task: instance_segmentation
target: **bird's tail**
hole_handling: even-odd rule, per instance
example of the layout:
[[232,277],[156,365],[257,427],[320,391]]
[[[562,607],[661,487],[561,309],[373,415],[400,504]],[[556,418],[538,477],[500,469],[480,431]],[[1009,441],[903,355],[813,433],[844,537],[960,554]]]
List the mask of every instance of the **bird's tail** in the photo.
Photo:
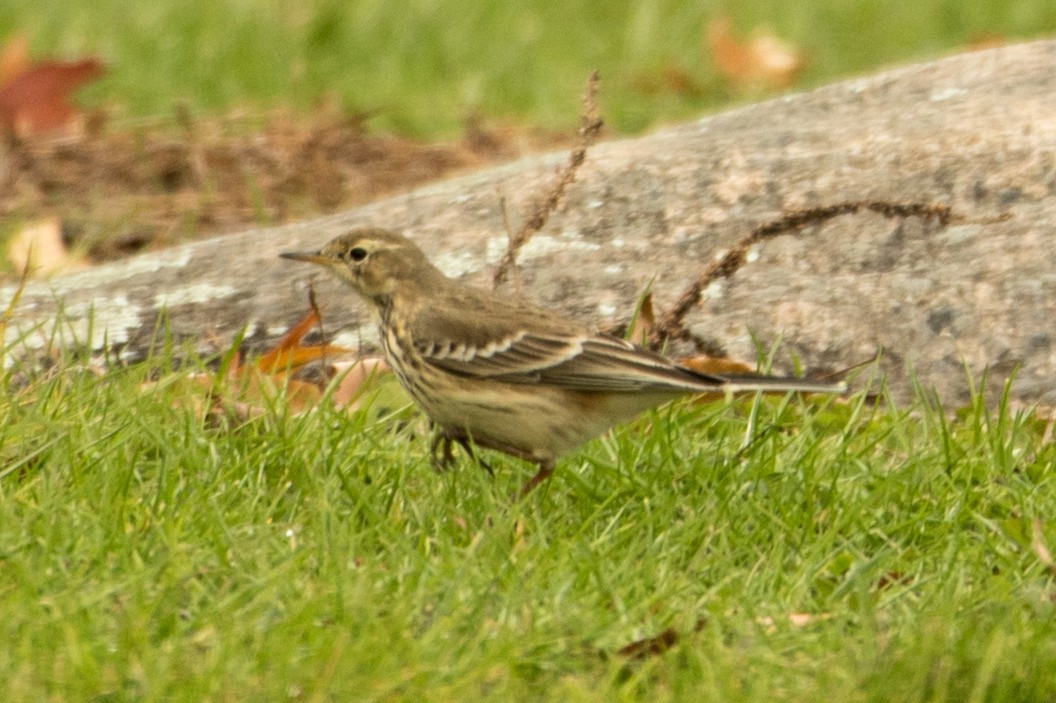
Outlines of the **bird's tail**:
[[780,393],[791,392],[841,394],[847,392],[847,386],[845,382],[812,381],[807,379],[789,377],[759,376],[748,374],[715,374],[722,382],[721,390],[733,393],[768,392],[776,392]]

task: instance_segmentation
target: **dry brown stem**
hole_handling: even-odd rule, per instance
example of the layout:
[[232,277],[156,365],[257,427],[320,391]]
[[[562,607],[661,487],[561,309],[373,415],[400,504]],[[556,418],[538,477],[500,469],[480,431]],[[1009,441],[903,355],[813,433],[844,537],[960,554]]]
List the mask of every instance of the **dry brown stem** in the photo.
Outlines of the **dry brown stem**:
[[526,218],[517,232],[509,236],[507,249],[499,263],[493,278],[493,288],[497,288],[507,280],[511,269],[515,267],[517,254],[533,235],[544,227],[550,216],[557,208],[567,188],[575,179],[577,170],[585,160],[588,148],[596,142],[604,122],[597,113],[596,96],[600,80],[598,71],[594,70],[588,78],[586,91],[583,98],[584,107],[577,142],[570,154],[569,160],[565,167],[558,172],[556,178]]
[[703,291],[714,281],[730,277],[744,264],[749,250],[761,241],[791,232],[798,231],[807,226],[820,224],[833,218],[866,210],[873,211],[890,218],[918,217],[936,221],[942,226],[946,226],[954,216],[949,206],[921,203],[902,203],[879,201],[855,201],[810,208],[789,212],[774,220],[758,226],[751,232],[710,265],[685,289],[672,309],[663,315],[650,334],[650,347],[661,348],[668,340],[681,337],[685,335],[684,318],[698,302]]

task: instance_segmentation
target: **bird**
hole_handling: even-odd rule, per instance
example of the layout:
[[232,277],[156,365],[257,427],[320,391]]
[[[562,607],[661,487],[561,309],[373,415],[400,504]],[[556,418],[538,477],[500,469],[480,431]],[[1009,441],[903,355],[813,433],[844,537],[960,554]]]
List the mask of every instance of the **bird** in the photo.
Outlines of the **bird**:
[[280,253],[282,258],[319,265],[352,288],[368,305],[377,327],[385,358],[405,390],[437,430],[431,448],[434,463],[443,468],[452,462],[452,443],[460,444],[474,460],[473,446],[494,450],[535,463],[537,471],[520,490],[522,498],[552,476],[558,459],[616,425],[626,422],[649,409],[689,394],[771,392],[843,393],[846,384],[774,376],[701,373],[624,339],[597,331],[573,318],[521,299],[487,291],[445,276],[410,238],[379,227],[356,227],[336,237],[316,251]]

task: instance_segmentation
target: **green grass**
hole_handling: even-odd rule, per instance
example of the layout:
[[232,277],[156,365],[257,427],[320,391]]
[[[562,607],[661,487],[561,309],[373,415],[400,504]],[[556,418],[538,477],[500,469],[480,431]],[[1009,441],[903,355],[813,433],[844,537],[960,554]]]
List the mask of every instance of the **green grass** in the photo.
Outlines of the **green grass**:
[[[584,448],[562,464],[550,485],[520,505],[507,502],[531,468],[492,454],[496,478],[469,464],[439,476],[428,465],[423,422],[395,423],[376,412],[284,415],[281,403],[249,424],[208,423],[173,403],[173,390],[138,391],[150,364],[103,376],[60,368],[0,395],[0,700],[245,700],[888,701],[1051,700],[1056,693],[1056,619],[1053,574],[1031,543],[1037,538],[1056,549],[1053,443],[1043,443],[1044,423],[1029,414],[976,404],[952,416],[920,400],[907,410],[786,399],[665,408]],[[617,654],[620,647],[669,628],[681,634],[672,650],[640,661]],[[789,622],[792,613],[812,616],[805,625]]]
[[[600,69],[604,83],[601,107],[611,127],[631,133],[658,123],[689,118],[735,99],[730,87],[718,77],[701,38],[710,19],[722,13],[733,18],[739,37],[764,24],[805,52],[810,62],[799,87],[810,86],[895,63],[932,57],[963,48],[971,40],[994,35],[1011,42],[1056,32],[1056,5],[1048,0],[921,0],[907,4],[866,0],[818,0],[799,4],[769,0],[654,0],[606,2],[575,0],[464,2],[457,0],[357,1],[203,0],[129,5],[121,0],[7,0],[0,4],[0,38],[18,31],[27,34],[36,55],[99,55],[112,65],[108,77],[84,92],[86,101],[118,106],[133,116],[169,115],[175,101],[186,101],[199,112],[224,113],[239,105],[257,109],[283,105],[309,111],[326,99],[352,110],[377,111],[376,126],[429,136],[455,133],[471,110],[565,131],[577,123],[578,99],[590,69]],[[696,85],[696,91],[644,91],[641,84],[654,82],[666,66],[682,70]]]
[[[490,454],[496,478],[469,464],[439,477],[429,468],[424,423],[372,412],[287,416],[280,403],[248,424],[203,421],[173,400],[174,388],[139,389],[161,362],[95,375],[65,361],[46,373],[0,377],[0,700],[194,700],[915,701],[1052,700],[1056,695],[1056,571],[1041,546],[1056,552],[1055,450],[1042,420],[992,399],[951,414],[922,398],[904,409],[777,400],[666,408],[591,444],[562,463],[552,483],[520,505],[508,500],[532,469]],[[585,76],[595,66],[603,73],[602,112],[622,132],[692,116],[732,98],[700,50],[706,19],[725,9],[742,31],[764,22],[810,53],[805,86],[951,50],[982,33],[1031,38],[1056,29],[1056,5],[1042,0],[890,3],[872,1],[641,3],[270,2],[144,3],[8,0],[0,5],[0,35],[25,30],[38,56],[99,53],[113,65],[105,80],[83,92],[84,100],[120,106],[131,116],[166,114],[177,99],[207,113],[285,105],[307,111],[329,95],[349,109],[380,110],[375,125],[431,136],[455,131],[469,109],[565,130],[574,122]],[[635,86],[667,65],[684,68],[704,89],[700,95],[645,93]],[[639,661],[618,654],[622,646],[669,630],[680,634],[671,650]]]

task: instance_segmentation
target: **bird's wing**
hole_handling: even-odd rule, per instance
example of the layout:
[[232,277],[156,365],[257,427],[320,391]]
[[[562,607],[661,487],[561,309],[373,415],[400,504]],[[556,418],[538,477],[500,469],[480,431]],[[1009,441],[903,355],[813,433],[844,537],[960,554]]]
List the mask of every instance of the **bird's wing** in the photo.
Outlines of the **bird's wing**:
[[604,391],[677,390],[705,390],[720,386],[723,380],[699,375],[619,338],[594,334],[576,321],[548,310],[519,301],[515,302],[482,293],[462,291],[459,301],[441,301],[420,311],[411,327],[415,350],[424,361],[446,372],[469,378],[486,378],[512,383],[542,383],[572,390]]
[[540,372],[565,362],[581,352],[578,329],[556,316],[549,325],[546,320],[529,315],[459,316],[451,315],[441,318],[431,310],[418,317],[412,333],[416,352],[427,362],[447,372],[469,377],[505,378],[513,382],[535,382]]
[[556,335],[530,334],[523,331],[514,331],[477,344],[467,342],[460,336],[457,341],[450,339],[438,339],[416,342],[416,349],[424,360],[448,372],[464,376],[500,378],[514,382],[535,382],[543,371],[558,366],[581,353],[577,339]]
[[719,389],[725,384],[724,379],[696,373],[678,365],[664,357],[641,348],[625,340],[605,335],[592,335],[580,341],[580,353],[541,372],[541,379],[546,383],[577,390],[621,392],[656,391],[702,391]]
[[446,314],[440,311],[461,310],[457,305],[446,303],[427,309],[417,316],[411,330],[416,351],[424,361],[446,372],[468,378],[486,378],[509,383],[539,383],[571,390],[610,392],[686,392],[729,391],[736,392],[769,391],[841,392],[843,385],[767,376],[722,376],[699,373],[620,338],[592,333],[575,321],[547,310],[519,303],[510,304],[481,296],[461,297],[460,304],[479,314]]

